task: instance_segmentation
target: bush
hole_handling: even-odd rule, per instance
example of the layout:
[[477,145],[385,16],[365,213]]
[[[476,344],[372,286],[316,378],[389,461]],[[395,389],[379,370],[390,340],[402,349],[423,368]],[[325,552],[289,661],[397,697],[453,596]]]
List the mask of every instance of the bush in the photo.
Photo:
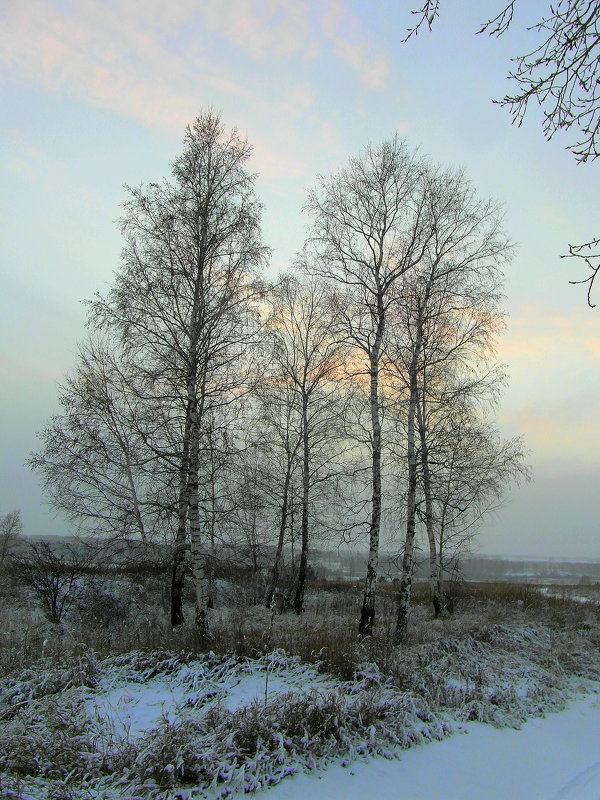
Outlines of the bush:
[[79,551],[72,547],[67,547],[61,554],[48,542],[44,541],[39,543],[30,542],[27,551],[24,555],[12,558],[11,567],[23,584],[31,588],[41,603],[47,619],[54,624],[59,625],[76,600],[81,591],[81,580],[91,561],[91,557],[87,554]]

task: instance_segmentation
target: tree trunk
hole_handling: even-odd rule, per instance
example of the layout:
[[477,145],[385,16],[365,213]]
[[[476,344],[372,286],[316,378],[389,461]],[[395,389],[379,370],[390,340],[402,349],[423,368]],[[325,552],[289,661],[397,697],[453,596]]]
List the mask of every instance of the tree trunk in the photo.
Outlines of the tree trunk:
[[217,519],[216,500],[215,462],[214,455],[214,440],[210,442],[211,451],[210,474],[210,519],[209,526],[210,556],[208,563],[209,596],[208,603],[208,607],[212,609],[214,606],[214,584],[215,582],[214,577],[216,558],[216,523]]
[[292,484],[290,495],[291,498],[290,503],[290,532],[291,554],[291,569],[293,574],[295,567],[295,525],[294,527],[295,519],[295,509],[294,488]]
[[188,512],[188,492],[189,450],[190,428],[188,419],[185,428],[181,463],[180,468],[178,508],[178,521],[172,567],[170,608],[171,624],[172,628],[178,627],[184,623],[183,603],[183,594],[185,575],[186,531]]
[[410,372],[410,390],[407,431],[408,490],[407,499],[407,512],[406,535],[400,583],[397,599],[397,616],[395,634],[395,642],[400,642],[405,639],[407,631],[411,596],[413,567],[414,563],[414,543],[416,531],[416,500],[417,478],[417,456],[415,442],[415,420],[417,399],[417,383],[416,368],[417,358],[413,357]]
[[132,497],[133,505],[133,511],[139,533],[140,533],[141,540],[145,545],[147,542],[147,538],[143,518],[141,513],[139,500],[132,472],[130,456],[128,447],[124,444],[124,450],[126,461],[125,469]]
[[276,591],[279,583],[281,562],[286,528],[289,503],[288,495],[291,476],[291,464],[288,463],[288,467],[285,478],[280,513],[280,520],[278,540],[269,589],[265,598],[265,604],[268,608],[272,606],[275,600]]
[[190,426],[189,465],[187,486],[188,492],[188,504],[190,539],[193,575],[195,584],[196,599],[195,608],[195,628],[197,645],[200,650],[206,650],[210,639],[208,613],[209,615],[210,575],[207,550],[208,542],[203,542],[203,532],[200,519],[199,494],[199,454],[200,445],[199,436],[200,412],[195,393],[195,386],[191,384],[188,388],[190,407]]
[[252,598],[251,605],[255,606],[259,604],[259,573],[261,569],[261,565],[259,562],[259,546],[257,538],[257,513],[258,513],[255,500],[252,516],[252,527],[250,533],[250,553],[252,562],[251,571]]
[[445,613],[453,613],[452,603],[448,601],[444,585],[444,581],[445,533],[446,526],[447,500],[443,502],[442,512],[440,516],[438,553],[439,561],[439,567],[437,583],[437,590],[438,594],[443,600],[443,604]]
[[173,556],[171,580],[170,609],[171,626],[174,628],[183,624],[185,620],[183,610],[183,593],[185,577],[185,562],[186,542],[185,517],[181,528],[181,522],[178,528]]
[[431,482],[431,471],[429,461],[429,453],[427,439],[425,411],[425,385],[423,385],[423,397],[417,405],[417,417],[421,450],[421,463],[423,492],[425,501],[425,523],[429,547],[429,579],[431,596],[435,617],[445,614],[445,607],[443,595],[440,590],[440,559],[435,534]]
[[359,625],[359,636],[372,636],[375,614],[375,601],[381,514],[381,427],[378,388],[379,366],[379,356],[384,330],[384,314],[382,304],[380,301],[380,312],[376,338],[370,357],[370,401],[372,436],[372,495],[371,518],[369,533],[369,552],[362,607]]
[[194,579],[196,596],[195,609],[195,633],[197,646],[201,650],[206,650],[210,643],[209,612],[209,579],[208,560],[203,548],[198,526],[192,518],[197,515],[192,511],[193,505],[190,509],[190,523],[192,567]]
[[302,475],[303,492],[302,497],[301,540],[301,551],[294,605],[295,614],[299,614],[303,611],[304,603],[304,597],[308,563],[309,533],[309,497],[310,475],[310,460],[308,418],[308,398],[304,394],[303,401],[303,452]]

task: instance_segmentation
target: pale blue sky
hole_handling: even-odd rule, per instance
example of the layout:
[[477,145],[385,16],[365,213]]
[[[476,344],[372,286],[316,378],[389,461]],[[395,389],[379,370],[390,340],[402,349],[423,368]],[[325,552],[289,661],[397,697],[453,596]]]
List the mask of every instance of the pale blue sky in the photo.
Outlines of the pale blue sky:
[[511,503],[488,525],[480,546],[488,552],[600,557],[599,503],[600,451],[600,312],[587,309],[584,289],[567,285],[581,273],[559,257],[570,241],[585,241],[600,231],[597,209],[598,164],[578,166],[560,141],[544,142],[536,109],[520,129],[511,124],[508,112],[490,102],[506,93],[509,59],[533,43],[523,27],[540,16],[546,3],[527,0],[508,35],[494,40],[472,34],[499,3],[445,1],[437,28],[402,45],[412,6],[407,0],[374,0],[370,3],[341,0],[175,0],[167,5],[163,0],[20,0],[0,0],[0,193],[0,299],[0,510],[21,508],[28,533],[62,532],[63,526],[45,506],[35,480],[23,465],[39,431],[56,408],[56,382],[73,366],[77,340],[84,336],[85,299],[105,290],[118,263],[121,243],[116,221],[125,185],[160,179],[179,150],[185,124],[208,105],[222,111],[226,124],[239,127],[254,146],[253,168],[259,173],[258,190],[265,204],[264,236],[274,249],[273,269],[287,266],[303,243],[305,221],[300,208],[317,174],[336,169],[368,141],[378,141],[398,131],[435,160],[449,166],[463,166],[482,194],[491,195],[506,205],[506,227],[520,247],[507,275],[508,330],[500,352],[512,375],[499,415],[506,435],[525,435],[536,482],[513,493]]

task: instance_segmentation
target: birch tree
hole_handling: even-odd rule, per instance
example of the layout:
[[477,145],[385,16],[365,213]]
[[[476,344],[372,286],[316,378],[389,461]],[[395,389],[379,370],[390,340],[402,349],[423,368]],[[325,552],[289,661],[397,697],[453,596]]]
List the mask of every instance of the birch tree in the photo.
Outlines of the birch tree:
[[[542,128],[547,141],[560,132],[571,135],[571,143],[566,146],[579,164],[595,161],[600,155],[600,6],[596,0],[554,0],[540,20],[527,29],[533,37],[531,49],[511,59],[515,67],[508,74],[515,91],[494,102],[508,107],[514,122],[521,126],[532,104],[541,111]],[[570,244],[564,257],[572,257],[586,264],[589,269],[587,277],[569,283],[588,284],[587,302],[592,308],[591,294],[600,266],[598,251],[600,237],[594,235],[587,242]],[[513,24],[514,11],[520,0],[504,0],[497,6],[499,13],[483,22],[478,32],[496,36],[504,35]],[[431,30],[440,12],[442,0],[425,0],[420,8],[413,10],[417,22],[407,31],[404,42],[426,26]]]
[[280,405],[286,425],[280,426],[286,457],[286,462],[278,541],[271,590],[271,599],[277,583],[293,474],[296,469],[301,477],[300,525],[301,541],[300,557],[293,603],[296,614],[303,610],[308,561],[312,506],[312,495],[339,471],[340,418],[343,405],[339,382],[346,348],[335,337],[333,314],[327,286],[312,275],[300,281],[287,275],[275,289],[270,300],[271,308],[268,324],[271,343],[271,360],[272,368],[266,398],[271,408]]
[[[593,0],[559,0],[550,5],[542,18],[528,29],[538,36],[533,49],[512,59],[515,65],[508,77],[516,86],[514,94],[508,94],[498,102],[508,107],[516,123],[521,124],[532,101],[542,109],[544,134],[549,141],[558,131],[567,131],[579,138],[567,147],[579,162],[592,161],[600,155],[600,90],[599,86],[600,24],[600,6]],[[496,16],[483,22],[478,33],[487,33],[491,36],[502,36],[511,27],[517,0],[510,0],[499,6]],[[407,33],[405,41],[425,27],[431,30],[440,11],[441,0],[425,0],[421,8],[412,12],[418,21]]]
[[354,348],[355,355],[350,361],[350,371],[357,379],[368,381],[370,412],[370,452],[371,488],[368,559],[359,627],[360,635],[370,635],[373,631],[382,505],[382,402],[380,381],[389,308],[400,279],[421,261],[432,232],[427,216],[427,184],[423,160],[397,137],[376,146],[368,146],[359,157],[351,159],[347,167],[320,181],[318,187],[309,194],[307,209],[313,218],[311,241],[312,269],[331,283],[337,292],[337,328],[339,337]]
[[226,516],[227,538],[232,561],[243,574],[250,573],[251,594],[250,605],[257,605],[264,601],[269,585],[264,573],[268,562],[267,552],[273,540],[273,520],[281,522],[282,483],[286,483],[286,468],[288,459],[284,449],[266,447],[258,428],[258,417],[253,413],[247,413],[244,419],[247,430],[247,440],[237,454],[233,475],[229,480],[232,490],[230,511]]
[[[92,324],[118,330],[125,351],[146,374],[158,402],[170,397],[173,417],[182,431],[178,446],[177,557],[173,572],[173,587],[182,584],[183,558],[188,532],[196,593],[196,633],[201,647],[209,642],[208,603],[209,599],[208,548],[210,521],[209,498],[198,480],[209,448],[212,415],[234,403],[252,376],[251,362],[246,358],[254,335],[255,318],[251,303],[257,289],[253,280],[267,253],[260,239],[260,206],[254,192],[255,177],[246,170],[251,148],[235,131],[227,132],[217,115],[209,113],[199,116],[186,131],[183,153],[172,164],[172,180],[129,190],[122,227],[126,242],[121,267],[116,273],[114,285],[106,297],[97,299],[92,307]],[[183,621],[181,611],[172,621]]]
[[435,546],[431,480],[429,409],[437,394],[450,388],[444,380],[449,375],[459,373],[465,376],[461,390],[456,383],[452,390],[459,395],[480,384],[482,378],[479,369],[493,354],[493,341],[501,323],[499,308],[501,268],[511,255],[511,245],[501,225],[501,210],[492,200],[480,199],[463,173],[430,168],[427,181],[427,217],[431,230],[427,248],[418,266],[399,288],[396,308],[400,313],[398,329],[394,333],[395,345],[388,348],[390,360],[405,387],[407,399],[407,459],[408,481],[406,508],[406,530],[398,598],[396,637],[399,641],[406,635],[413,573],[419,470],[425,499],[424,518],[432,555],[435,560]]
[[150,435],[148,415],[140,386],[135,385],[135,376],[126,361],[120,359],[116,342],[96,337],[81,345],[77,366],[59,388],[60,414],[55,415],[39,435],[41,449],[30,456],[28,464],[41,475],[44,489],[54,507],[61,511],[82,530],[105,536],[134,539],[147,542],[164,530],[172,499],[169,495],[169,482],[152,449],[147,443]]
[[13,550],[23,539],[22,535],[24,527],[21,518],[20,511],[16,509],[5,514],[0,514],[0,566],[1,568]]
[[[266,378],[258,393],[254,437],[264,461],[260,481],[266,506],[274,516],[277,536],[269,584],[264,600],[268,608],[274,604],[279,587],[283,555],[291,505],[291,498],[295,477],[300,469],[300,456],[302,441],[302,431],[299,423],[295,389],[279,371],[277,363],[272,363],[273,375]],[[266,463],[270,468],[266,476]],[[272,356],[277,352],[274,346]]]
[[429,450],[431,469],[431,494],[435,527],[433,560],[430,542],[430,579],[432,599],[436,616],[449,610],[444,584],[445,575],[458,565],[460,556],[468,549],[485,516],[499,508],[509,485],[530,479],[523,443],[519,437],[504,439],[490,420],[469,406],[468,402],[455,409],[447,408],[442,425],[443,433],[437,432],[434,443]]

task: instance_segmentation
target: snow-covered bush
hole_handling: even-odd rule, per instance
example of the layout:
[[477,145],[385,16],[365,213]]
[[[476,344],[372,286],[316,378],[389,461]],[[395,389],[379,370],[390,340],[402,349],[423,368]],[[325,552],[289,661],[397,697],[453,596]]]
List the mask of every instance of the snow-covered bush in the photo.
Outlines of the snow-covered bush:
[[8,676],[0,682],[0,720],[10,719],[20,712],[31,708],[34,702],[48,696],[61,694],[70,689],[82,687],[93,689],[97,684],[97,678],[100,668],[92,652],[86,651],[81,657],[69,660],[62,663],[47,662],[42,659],[32,668],[25,669]]

